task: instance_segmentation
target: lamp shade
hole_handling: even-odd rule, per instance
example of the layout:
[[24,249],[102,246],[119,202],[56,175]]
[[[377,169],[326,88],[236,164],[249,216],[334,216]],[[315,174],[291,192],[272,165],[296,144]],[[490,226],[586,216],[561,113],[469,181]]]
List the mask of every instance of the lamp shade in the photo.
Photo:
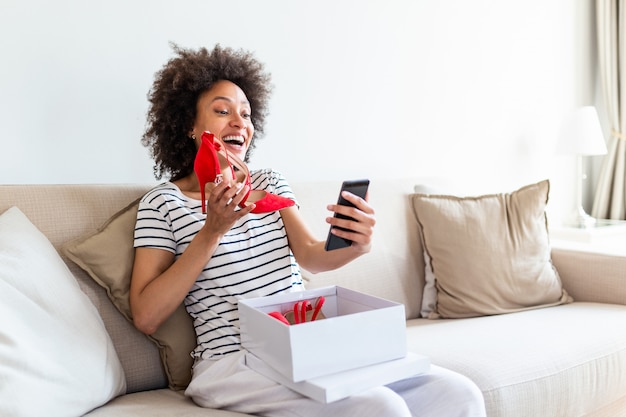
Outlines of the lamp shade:
[[583,156],[588,155],[602,155],[607,153],[607,149],[603,133],[600,124],[596,109],[592,106],[586,106],[577,109],[568,115],[563,122],[556,151],[560,154],[564,154],[579,155]]

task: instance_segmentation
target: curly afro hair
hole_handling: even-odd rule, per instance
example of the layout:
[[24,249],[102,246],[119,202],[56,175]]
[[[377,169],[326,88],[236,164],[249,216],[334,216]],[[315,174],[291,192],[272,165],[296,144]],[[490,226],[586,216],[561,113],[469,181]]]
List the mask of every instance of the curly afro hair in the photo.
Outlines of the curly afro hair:
[[263,64],[256,60],[250,52],[228,48],[223,48],[218,44],[210,52],[205,48],[194,50],[181,48],[171,43],[176,56],[168,61],[162,69],[155,74],[155,79],[148,95],[149,105],[146,129],[140,142],[151,150],[151,155],[155,163],[154,172],[156,178],[160,179],[165,176],[172,180],[180,179],[192,173],[195,156],[197,151],[195,142],[188,137],[195,123],[197,101],[202,93],[208,90],[217,82],[223,80],[231,81],[239,87],[248,98],[252,111],[251,120],[255,128],[255,134],[251,141],[245,159],[247,163],[257,140],[264,135],[264,125],[268,111],[267,107],[272,88],[270,80],[270,74],[265,72]]

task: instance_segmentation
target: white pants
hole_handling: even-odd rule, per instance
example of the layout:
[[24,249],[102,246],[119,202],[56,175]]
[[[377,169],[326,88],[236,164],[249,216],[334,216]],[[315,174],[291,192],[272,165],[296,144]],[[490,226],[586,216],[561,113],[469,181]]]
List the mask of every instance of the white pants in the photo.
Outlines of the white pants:
[[482,393],[472,381],[461,375],[433,365],[429,373],[397,382],[384,387],[374,388],[354,396],[328,404],[321,403],[299,394],[259,374],[245,365],[246,351],[227,356],[217,361],[198,361],[194,367],[192,380],[185,393],[197,404],[204,407],[222,409],[263,416],[282,417],[325,417],[329,416],[390,417],[394,416],[445,417],[482,417],[486,415]]

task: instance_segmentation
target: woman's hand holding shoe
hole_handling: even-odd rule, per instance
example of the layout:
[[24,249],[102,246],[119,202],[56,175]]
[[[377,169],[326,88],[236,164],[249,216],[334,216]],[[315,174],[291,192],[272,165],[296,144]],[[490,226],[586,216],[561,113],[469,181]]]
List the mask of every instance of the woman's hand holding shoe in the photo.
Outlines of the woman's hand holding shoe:
[[[249,186],[238,183],[230,188],[226,182],[221,182],[212,189],[207,195],[207,212],[206,221],[200,233],[215,233],[222,236],[230,230],[234,226],[235,222],[253,210],[254,204],[238,209],[240,203],[247,193]],[[212,183],[207,186],[213,186]]]

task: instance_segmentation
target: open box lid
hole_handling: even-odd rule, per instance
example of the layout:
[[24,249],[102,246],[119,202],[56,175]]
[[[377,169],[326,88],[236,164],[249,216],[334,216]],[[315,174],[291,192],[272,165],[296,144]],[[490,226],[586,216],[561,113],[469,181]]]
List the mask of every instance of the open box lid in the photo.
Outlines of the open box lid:
[[253,354],[249,352],[246,356],[246,364],[255,371],[299,393],[322,403],[330,403],[364,391],[368,389],[389,384],[404,379],[428,372],[431,363],[427,357],[413,353],[409,353],[403,358],[320,377],[298,382],[294,382],[279,373]]

